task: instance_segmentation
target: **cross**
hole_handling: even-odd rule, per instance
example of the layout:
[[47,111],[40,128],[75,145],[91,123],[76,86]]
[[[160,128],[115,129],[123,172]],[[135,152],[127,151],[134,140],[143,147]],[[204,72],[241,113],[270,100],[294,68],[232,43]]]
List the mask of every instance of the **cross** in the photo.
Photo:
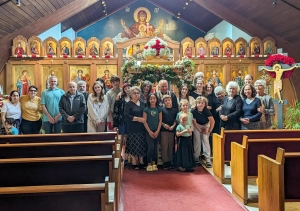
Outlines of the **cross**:
[[279,100],[275,99],[274,98],[273,102],[276,106],[277,105],[278,110],[277,114],[278,126],[277,125],[278,129],[283,129],[283,106],[287,104],[287,100],[283,100],[283,103],[279,103]]

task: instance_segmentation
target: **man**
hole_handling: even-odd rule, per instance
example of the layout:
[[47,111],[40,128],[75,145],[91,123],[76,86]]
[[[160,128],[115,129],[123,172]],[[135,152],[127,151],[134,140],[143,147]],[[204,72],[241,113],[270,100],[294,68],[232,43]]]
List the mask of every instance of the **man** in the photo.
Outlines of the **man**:
[[84,114],[86,110],[86,102],[85,98],[82,94],[77,91],[77,85],[75,82],[71,81],[68,85],[68,92],[61,97],[59,104],[59,110],[63,119],[62,127],[64,133],[80,133],[84,131]]
[[[78,92],[79,92],[84,95],[84,97],[87,104],[88,95],[89,95],[86,91],[86,82],[84,81],[78,81],[77,84],[77,88]],[[86,110],[84,114],[84,132],[87,132],[87,125],[88,115],[87,117],[88,112],[88,108],[86,105]]]
[[43,116],[42,116],[44,128],[46,134],[51,134],[54,127],[54,133],[60,133],[62,128],[62,121],[61,115],[59,111],[59,102],[61,98],[61,97],[65,92],[57,87],[57,77],[52,75],[49,79],[50,87],[44,91],[43,91],[41,99],[41,104],[43,112]]
[[156,94],[159,100],[159,104],[162,108],[163,104],[163,96],[165,95],[169,95],[171,96],[172,104],[172,108],[175,108],[178,113],[178,104],[176,96],[173,92],[168,90],[168,82],[165,80],[160,80],[159,83],[159,90]]
[[113,116],[114,102],[115,104],[116,97],[122,90],[120,87],[120,79],[118,76],[114,75],[112,75],[110,79],[110,82],[112,86],[112,90],[111,88],[106,94],[108,100],[109,106],[109,110],[107,122],[107,131],[109,132],[113,131]]

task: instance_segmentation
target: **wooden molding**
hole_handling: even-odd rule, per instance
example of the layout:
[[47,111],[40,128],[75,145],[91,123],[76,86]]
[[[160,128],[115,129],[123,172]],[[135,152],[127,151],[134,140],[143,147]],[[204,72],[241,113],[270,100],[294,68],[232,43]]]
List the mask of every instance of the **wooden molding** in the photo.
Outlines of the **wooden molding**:
[[25,26],[4,37],[0,40],[0,44],[3,50],[0,53],[0,71],[2,71],[7,61],[10,56],[11,51],[12,41],[17,35],[22,35],[28,38],[32,36],[37,35],[43,32],[57,24],[65,20],[97,2],[99,0],[74,0],[73,2],[39,19],[39,20]]

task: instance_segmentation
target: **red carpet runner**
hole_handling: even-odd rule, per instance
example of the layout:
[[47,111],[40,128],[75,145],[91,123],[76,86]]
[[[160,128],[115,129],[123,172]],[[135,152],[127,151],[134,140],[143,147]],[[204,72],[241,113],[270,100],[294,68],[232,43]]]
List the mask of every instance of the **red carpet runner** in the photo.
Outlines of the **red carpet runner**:
[[167,171],[161,169],[157,172],[147,172],[144,170],[138,170],[124,169],[123,182],[123,210],[126,211],[243,211],[247,210],[235,200],[225,188],[213,178],[214,177],[202,167],[197,167],[195,172],[187,173],[182,173],[175,170]]

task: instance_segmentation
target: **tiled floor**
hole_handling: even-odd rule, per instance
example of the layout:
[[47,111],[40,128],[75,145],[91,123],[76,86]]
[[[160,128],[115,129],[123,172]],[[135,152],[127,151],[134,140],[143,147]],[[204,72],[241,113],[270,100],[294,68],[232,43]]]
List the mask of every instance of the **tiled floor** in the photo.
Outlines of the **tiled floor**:
[[[259,201],[257,200],[258,196],[258,188],[256,184],[256,179],[249,179],[248,184],[248,189],[249,197],[250,201]],[[286,202],[285,205],[285,211],[300,211],[300,202]],[[258,204],[259,203],[249,202],[245,207],[250,211],[259,211]],[[231,176],[231,170],[229,166],[225,166],[225,176],[226,178],[230,178]],[[223,184],[223,185],[231,194],[232,190],[231,184]],[[207,169],[213,176],[213,169],[211,168],[207,168]]]

